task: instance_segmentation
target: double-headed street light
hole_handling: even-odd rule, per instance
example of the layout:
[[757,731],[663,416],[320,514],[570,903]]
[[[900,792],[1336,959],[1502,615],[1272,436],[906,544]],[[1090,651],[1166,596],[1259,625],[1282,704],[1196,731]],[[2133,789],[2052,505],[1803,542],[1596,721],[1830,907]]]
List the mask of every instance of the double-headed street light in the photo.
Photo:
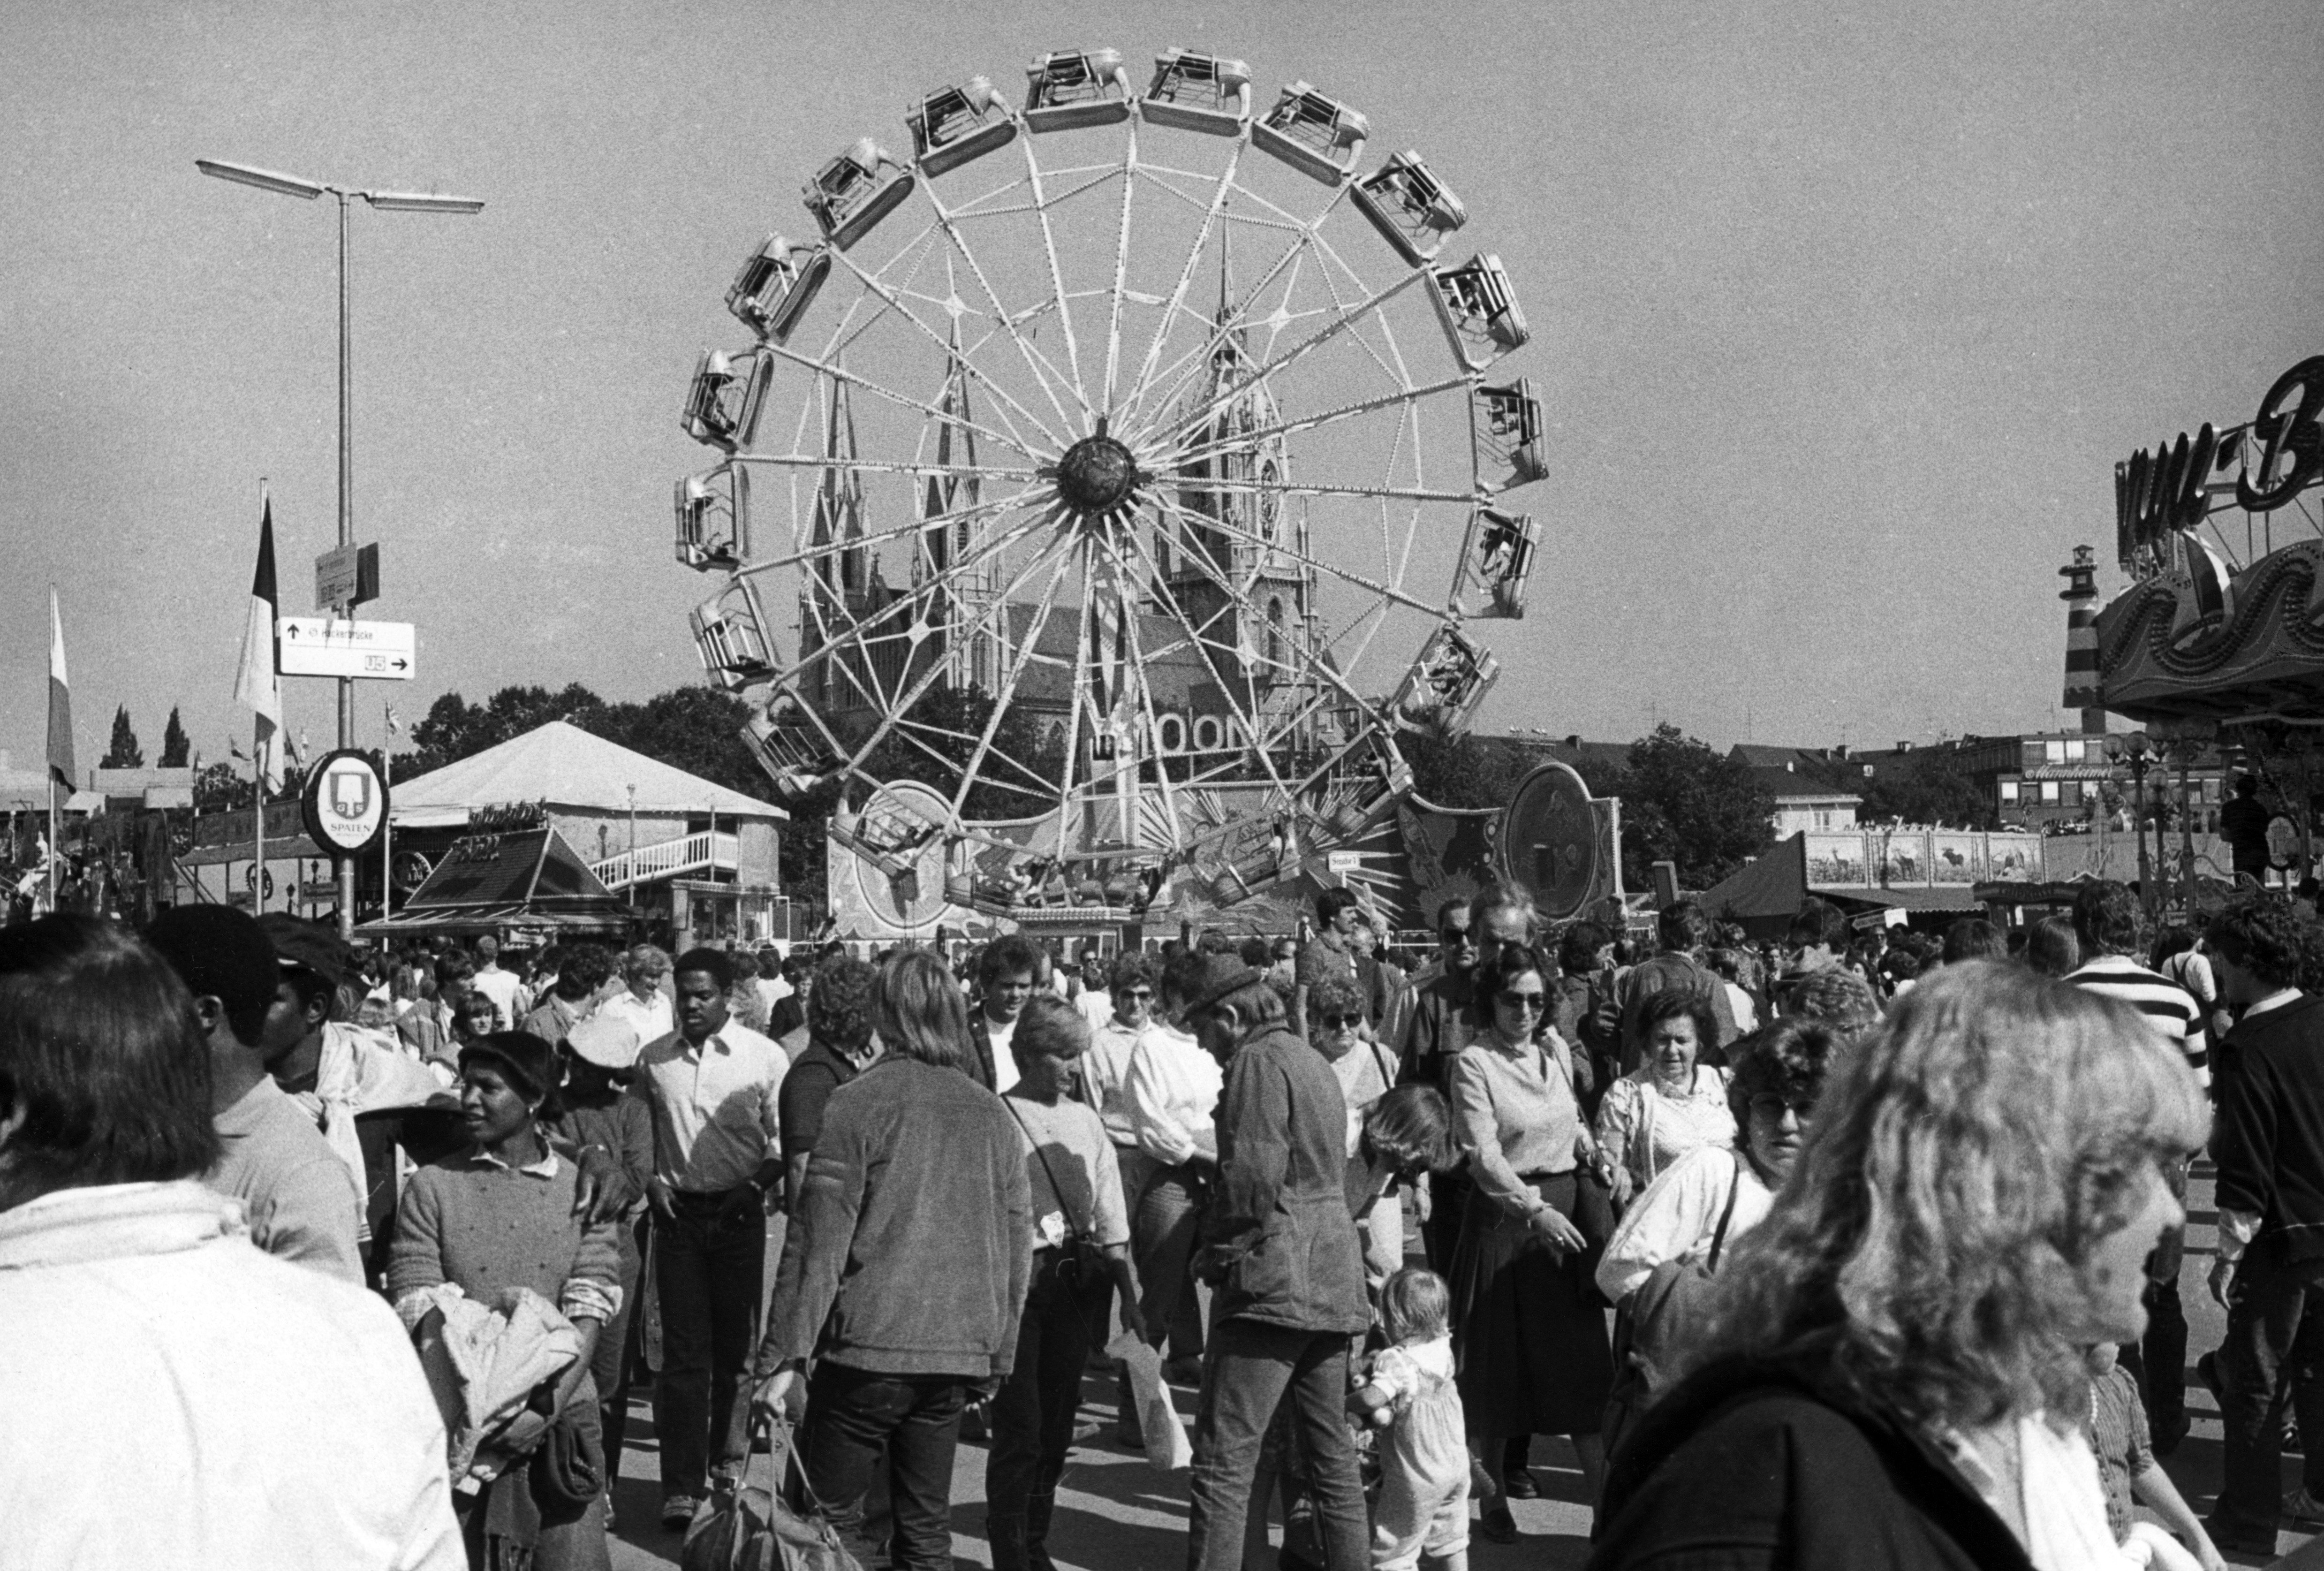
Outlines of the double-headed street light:
[[[348,248],[350,200],[359,199],[375,209],[460,215],[479,214],[484,206],[483,200],[426,193],[363,190],[225,161],[197,159],[197,169],[206,175],[309,201],[327,194],[337,199],[338,208],[338,544],[344,548],[355,544],[352,509],[351,384]],[[336,858],[341,938],[351,938],[355,908],[355,864],[351,857]],[[354,746],[353,679],[337,679],[337,746],[343,750]]]

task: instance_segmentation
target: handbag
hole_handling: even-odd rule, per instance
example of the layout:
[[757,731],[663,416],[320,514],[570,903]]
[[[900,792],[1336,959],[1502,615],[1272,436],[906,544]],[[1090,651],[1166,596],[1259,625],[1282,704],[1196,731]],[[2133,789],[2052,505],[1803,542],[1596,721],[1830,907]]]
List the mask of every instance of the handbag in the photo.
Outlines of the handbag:
[[1686,1345],[1710,1297],[1739,1190],[1740,1160],[1738,1156],[1709,1252],[1702,1261],[1665,1261],[1618,1308],[1613,1336],[1614,1380],[1608,1400],[1602,1428],[1603,1443],[1609,1455],[1670,1381],[1676,1351]]
[[[1055,1271],[1058,1285],[1076,1296],[1113,1281],[1105,1250],[1090,1237],[1066,1215],[1067,1236],[1060,1246]],[[1001,1100],[1026,1135],[1063,1212],[1065,1195],[1040,1144],[1006,1095]]]
[[[744,1470],[733,1479],[718,1481],[686,1530],[679,1563],[683,1571],[863,1571],[860,1564],[844,1548],[807,1485],[788,1421],[753,1421]],[[761,1437],[768,1439],[768,1475],[763,1485],[751,1480]],[[789,1476],[785,1485],[777,1484],[785,1472]]]

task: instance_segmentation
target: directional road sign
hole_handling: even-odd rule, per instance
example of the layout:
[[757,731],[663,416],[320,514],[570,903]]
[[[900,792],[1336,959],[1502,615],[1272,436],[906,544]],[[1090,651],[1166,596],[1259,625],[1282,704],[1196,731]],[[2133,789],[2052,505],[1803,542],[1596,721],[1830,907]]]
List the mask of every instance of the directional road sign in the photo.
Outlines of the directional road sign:
[[416,636],[413,624],[285,616],[277,621],[281,672],[286,675],[408,680],[415,676]]
[[345,611],[379,597],[379,547],[375,543],[337,547],[318,556],[316,562],[316,601],[318,609]]

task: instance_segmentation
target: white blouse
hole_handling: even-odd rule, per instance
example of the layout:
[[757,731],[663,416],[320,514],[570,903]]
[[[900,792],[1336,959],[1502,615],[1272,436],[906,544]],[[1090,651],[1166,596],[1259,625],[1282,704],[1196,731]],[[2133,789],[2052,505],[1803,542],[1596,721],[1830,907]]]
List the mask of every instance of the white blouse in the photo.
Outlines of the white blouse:
[[1671,1165],[1628,1206],[1604,1252],[1595,1277],[1600,1290],[1617,1305],[1641,1286],[1659,1265],[1674,1261],[1701,1261],[1706,1258],[1731,1190],[1735,1199],[1721,1254],[1769,1215],[1774,1197],[1749,1165],[1727,1151],[1700,1146]]
[[1613,1083],[1600,1108],[1594,1132],[1609,1159],[1625,1167],[1641,1189],[1685,1152],[1705,1146],[1732,1150],[1737,1137],[1736,1121],[1729,1104],[1727,1072],[1715,1067],[1698,1066],[1684,1094],[1675,1094],[1655,1079],[1651,1064]]
[[1125,1091],[1131,1126],[1142,1151],[1164,1166],[1178,1166],[1199,1155],[1216,1160],[1215,1108],[1222,1090],[1223,1074],[1218,1063],[1189,1035],[1159,1026],[1142,1034],[1131,1054]]

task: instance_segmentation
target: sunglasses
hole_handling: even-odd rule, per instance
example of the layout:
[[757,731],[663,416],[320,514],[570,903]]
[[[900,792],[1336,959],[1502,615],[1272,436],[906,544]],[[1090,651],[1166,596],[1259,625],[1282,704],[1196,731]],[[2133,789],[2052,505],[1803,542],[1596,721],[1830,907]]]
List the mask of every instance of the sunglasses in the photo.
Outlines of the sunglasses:
[[1508,1008],[1540,1013],[1547,1008],[1545,995],[1536,993],[1522,993],[1504,991],[1498,995],[1499,1003]]
[[1465,929],[1457,931],[1447,931],[1440,934],[1440,943],[1445,947],[1468,947],[1476,946],[1476,938],[1474,934]]
[[1154,995],[1152,988],[1132,988],[1124,990],[1124,996],[1133,1000],[1150,1000]]
[[1354,1029],[1364,1023],[1365,1017],[1360,1013],[1327,1013],[1320,1016],[1320,1022],[1325,1028],[1331,1030]]

